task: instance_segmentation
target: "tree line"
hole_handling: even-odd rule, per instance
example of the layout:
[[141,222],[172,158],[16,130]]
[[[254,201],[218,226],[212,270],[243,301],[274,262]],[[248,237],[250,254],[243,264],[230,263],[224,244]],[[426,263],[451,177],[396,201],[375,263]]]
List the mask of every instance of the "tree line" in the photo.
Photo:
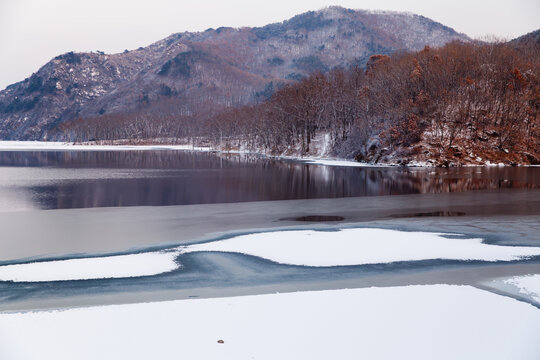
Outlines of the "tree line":
[[470,157],[501,158],[533,162],[540,158],[540,92],[539,71],[540,47],[537,42],[524,45],[509,43],[474,43],[452,42],[440,48],[425,47],[422,51],[370,56],[365,68],[353,67],[316,73],[298,82],[281,87],[267,100],[256,105],[222,111],[209,104],[197,114],[183,115],[175,114],[170,104],[123,114],[112,114],[89,119],[81,119],[61,125],[57,130],[58,136],[70,141],[129,139],[135,141],[158,139],[177,141],[203,142],[222,148],[242,147],[274,154],[289,152],[308,154],[312,149],[314,138],[324,135],[333,155],[377,162],[390,155],[460,160]]

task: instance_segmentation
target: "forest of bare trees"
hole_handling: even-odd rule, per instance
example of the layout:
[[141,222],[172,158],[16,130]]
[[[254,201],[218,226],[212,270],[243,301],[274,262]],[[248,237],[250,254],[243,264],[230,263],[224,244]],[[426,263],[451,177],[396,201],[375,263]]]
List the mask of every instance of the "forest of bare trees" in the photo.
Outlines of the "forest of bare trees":
[[184,115],[174,112],[174,103],[162,103],[129,113],[107,115],[90,119],[81,119],[60,125],[55,135],[69,141],[78,141],[127,139],[134,141],[202,142],[222,148],[245,148],[273,154],[293,153],[308,154],[315,138],[325,136],[333,155],[365,161],[432,161],[438,165],[492,162],[521,163],[540,163],[540,121],[538,114],[540,107],[540,48],[537,43],[523,45],[510,43],[470,43],[454,42],[437,49],[427,48],[415,53],[398,53],[391,56],[373,55],[364,68],[335,69],[325,73],[316,73],[296,83],[283,86],[264,102],[251,106],[218,111],[210,104],[198,114]]

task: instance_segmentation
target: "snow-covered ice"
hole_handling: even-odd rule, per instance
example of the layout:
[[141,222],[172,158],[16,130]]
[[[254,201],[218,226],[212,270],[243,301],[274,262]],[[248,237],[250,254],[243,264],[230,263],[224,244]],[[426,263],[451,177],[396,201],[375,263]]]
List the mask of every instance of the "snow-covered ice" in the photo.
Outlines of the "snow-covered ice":
[[131,277],[155,275],[177,269],[179,265],[175,260],[178,254],[209,251],[238,253],[255,256],[284,264],[318,267],[357,265],[441,259],[456,260],[500,261],[512,261],[540,255],[540,247],[499,246],[483,243],[481,239],[447,238],[445,234],[421,232],[407,232],[394,230],[367,228],[350,228],[334,231],[295,230],[267,232],[242,235],[222,240],[183,246],[167,251],[160,251],[123,255],[35,262],[0,266],[0,281],[19,281],[32,282]]
[[180,248],[182,252],[211,251],[240,253],[260,257],[284,264],[312,266],[332,266],[369,264],[437,259],[495,261],[512,261],[534,256],[540,256],[540,247],[499,246],[483,243],[481,239],[467,239],[445,238],[443,234],[423,232],[408,232],[393,230],[369,228],[352,228],[336,231],[316,231],[312,230],[282,231],[249,234],[212,242],[191,245]]
[[535,274],[533,275],[522,276],[518,276],[508,279],[504,280],[504,283],[514,286],[518,288],[520,293],[529,296],[533,299],[540,304],[540,274]]
[[58,311],[0,314],[0,358],[8,360],[63,359],[299,359],[442,359],[504,359],[537,360],[540,353],[540,311],[531,305],[468,286],[431,285],[419,286],[335,290],[207,299],[201,299],[83,308]]
[[135,254],[100,257],[35,262],[0,266],[0,281],[31,282],[54,281],[134,277],[155,275],[177,269],[179,265],[174,261],[178,255],[178,251],[160,251]]

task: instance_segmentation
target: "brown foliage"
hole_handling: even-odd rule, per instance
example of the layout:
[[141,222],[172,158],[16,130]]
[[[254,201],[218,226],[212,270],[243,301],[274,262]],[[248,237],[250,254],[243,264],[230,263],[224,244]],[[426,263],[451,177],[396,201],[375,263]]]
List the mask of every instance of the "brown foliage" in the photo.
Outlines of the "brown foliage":
[[[83,120],[70,124],[63,129],[77,134],[94,122],[110,127],[116,121],[126,121],[122,127],[127,136],[163,136],[204,137],[223,147],[246,146],[274,153],[297,149],[302,153],[309,152],[312,139],[319,134],[328,134],[336,155],[367,158],[368,153],[374,154],[377,148],[392,151],[412,147],[416,149],[415,156],[421,156],[420,147],[425,146],[433,156],[459,158],[463,163],[477,157],[496,159],[503,158],[526,162],[529,157],[540,158],[540,119],[539,45],[530,45],[525,49],[515,48],[503,43],[482,44],[454,42],[437,49],[427,47],[416,53],[400,53],[392,56],[374,55],[369,59],[365,71],[358,68],[336,69],[325,74],[317,73],[295,84],[284,86],[265,102],[254,106],[228,110],[217,115],[209,112],[205,116],[153,115],[150,132],[131,130],[134,116]],[[155,122],[163,122],[163,128],[156,128]]]

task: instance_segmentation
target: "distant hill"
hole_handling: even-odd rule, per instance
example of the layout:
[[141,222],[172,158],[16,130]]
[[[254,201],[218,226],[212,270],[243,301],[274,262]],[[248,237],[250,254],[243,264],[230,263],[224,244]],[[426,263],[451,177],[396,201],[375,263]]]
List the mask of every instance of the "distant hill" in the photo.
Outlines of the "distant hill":
[[517,38],[512,40],[511,43],[518,45],[523,45],[528,46],[526,45],[540,44],[540,29],[534,31],[521,36]]
[[312,73],[355,64],[364,65],[372,54],[389,54],[399,50],[420,50],[426,45],[437,47],[453,40],[469,41],[468,37],[425,17],[406,13],[351,10],[338,7],[331,7],[296,16],[286,21],[257,28],[218,28],[196,33],[177,33],[146,47],[118,54],[90,53],[66,53],[51,60],[30,77],[0,92],[0,139],[46,139],[48,130],[63,122],[81,117],[85,118],[143,107],[164,101],[175,102],[178,114],[189,115],[259,102],[269,97],[279,86],[296,81]]

